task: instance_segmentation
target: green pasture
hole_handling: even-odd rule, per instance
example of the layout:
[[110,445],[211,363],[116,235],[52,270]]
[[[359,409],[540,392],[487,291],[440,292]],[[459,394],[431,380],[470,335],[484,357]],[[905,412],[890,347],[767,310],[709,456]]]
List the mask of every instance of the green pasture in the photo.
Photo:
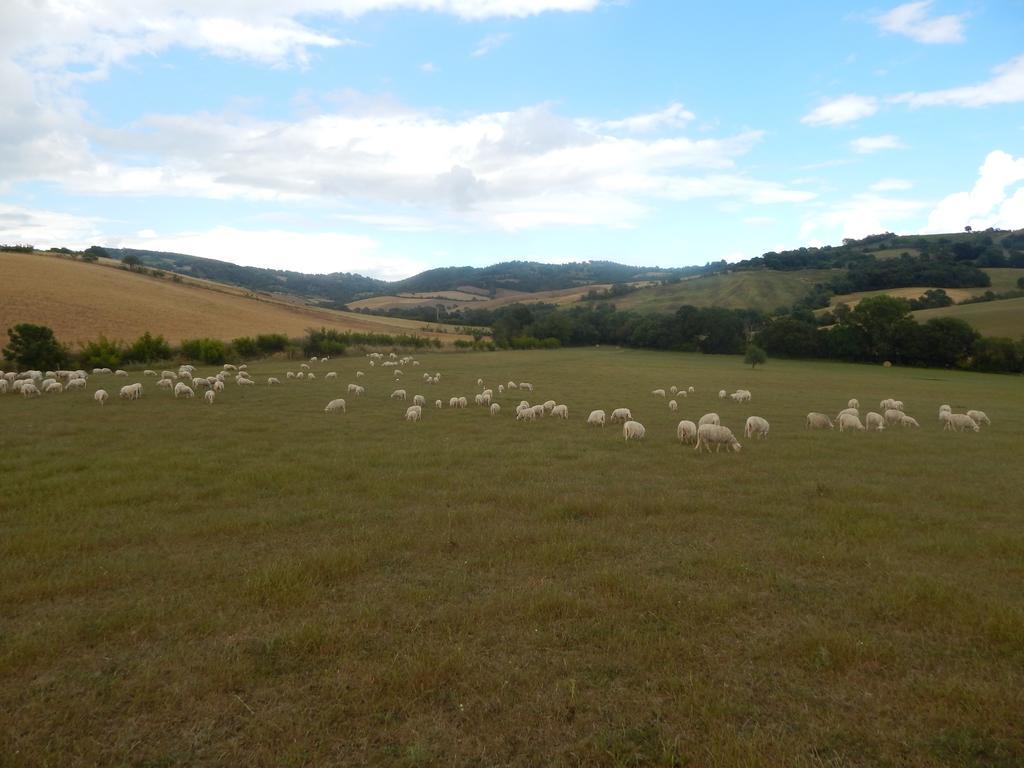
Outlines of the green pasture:
[[[316,381],[286,380],[287,360],[251,364],[256,387],[229,386],[214,404],[174,399],[146,378],[91,377],[87,392],[0,400],[0,766],[1000,766],[1024,765],[1024,503],[1024,401],[1020,377],[777,360],[751,371],[739,358],[604,349],[420,355],[421,367],[404,366],[403,388],[428,399],[422,423],[406,423],[388,371],[353,356],[313,365]],[[838,412],[852,396],[875,411],[881,398],[900,398],[922,426],[871,434],[804,430],[807,411]],[[742,441],[742,452],[700,455],[675,440],[675,424],[713,410],[740,436],[746,416],[756,413],[772,422],[768,441]],[[477,377],[496,390],[499,382],[532,381],[536,391],[498,394],[503,413],[447,409],[448,397],[475,395]],[[646,441],[626,444],[619,428],[587,428],[588,411],[626,406],[648,428]],[[943,433],[936,416],[939,404],[986,410],[994,424],[976,435]],[[567,403],[571,419],[516,423],[512,410],[519,399]],[[673,415],[651,389],[696,388]],[[146,385],[142,401],[118,401],[117,387],[138,379]],[[366,372],[363,398],[345,395],[357,368]],[[751,389],[753,402],[737,406],[717,392]],[[322,412],[335,396],[349,400],[346,415]],[[112,393],[106,407],[91,401],[97,385]],[[437,386],[421,382],[425,370],[443,374]]]
[[967,322],[983,335],[1018,339],[1024,336],[1024,298],[1016,298],[922,310],[912,313],[917,322],[923,322],[936,317],[954,317]]

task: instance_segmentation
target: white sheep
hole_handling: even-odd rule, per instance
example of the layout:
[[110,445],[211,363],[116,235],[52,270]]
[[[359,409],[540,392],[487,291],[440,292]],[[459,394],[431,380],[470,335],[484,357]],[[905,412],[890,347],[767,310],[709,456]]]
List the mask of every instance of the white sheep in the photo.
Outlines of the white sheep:
[[315,373],[311,372],[307,374],[307,379],[310,380],[314,380],[316,377]]
[[916,419],[907,415],[903,415],[899,423],[904,427],[915,427],[919,428],[920,426]]
[[980,432],[980,425],[966,414],[951,413],[946,421],[944,425],[944,430],[961,432],[967,431]]
[[212,391],[220,393],[224,391],[225,387],[225,384],[223,380],[214,380],[212,387]]
[[677,426],[677,437],[679,441],[685,444],[691,444],[697,439],[698,427],[694,422],[687,420],[681,420]]
[[498,387],[498,393],[500,394],[504,393],[505,389],[505,387],[503,384],[499,384]]
[[178,382],[174,388],[174,398],[184,397],[185,399],[194,397],[194,392],[188,385],[183,382]]
[[848,408],[859,409],[859,400],[855,398],[851,398],[848,402]]
[[850,414],[854,416],[859,417],[859,410],[854,407],[849,407],[840,411],[837,415],[836,419],[838,420],[842,415],[846,414]]
[[674,399],[668,402],[670,412],[677,412],[678,408],[678,402]]
[[247,378],[240,378],[236,380],[236,384],[240,386],[254,386],[255,382],[251,379]]
[[543,403],[543,407],[546,413],[550,413],[552,409],[557,405],[556,401],[552,400],[548,400]]
[[598,425],[603,428],[605,425],[606,415],[604,410],[599,409],[597,410],[593,410],[589,415],[587,419],[587,425]]
[[694,393],[695,391],[695,387],[691,385],[691,386],[688,387],[688,393]]
[[628,442],[630,440],[640,440],[644,439],[646,431],[644,426],[639,422],[631,420],[627,420],[623,426],[623,432],[624,440]]
[[717,413],[711,412],[702,416],[698,422],[698,426],[713,425],[720,425],[720,418]]
[[330,401],[327,405],[324,410],[327,413],[331,413],[339,411],[346,413],[346,400],[339,398]]
[[883,414],[883,416],[888,426],[899,424],[902,419],[903,415],[902,411],[895,409],[886,409]]
[[98,389],[94,394],[93,398],[95,402],[98,402],[101,406],[104,405],[108,398],[108,393],[102,389]]
[[435,408],[439,409],[443,408],[443,401],[439,399],[438,399],[434,402]]
[[478,378],[477,381],[477,386],[483,387],[483,380],[482,378]]
[[305,363],[301,363],[299,367],[303,370],[309,370],[310,366],[309,365]]
[[280,385],[281,383],[279,379],[275,377],[267,377],[267,385],[269,386],[276,385]]
[[865,426],[867,431],[883,431],[885,427],[884,417],[880,414],[875,412],[867,412],[865,419]]
[[496,403],[491,403],[489,411],[490,415],[492,416],[499,415],[501,408],[500,404]]
[[749,416],[745,424],[744,434],[747,439],[756,437],[762,439],[767,439],[770,426],[767,420],[758,416]]
[[337,373],[333,371],[332,372],[328,372],[325,376],[325,380],[334,379],[338,378],[337,377]]
[[566,404],[560,404],[555,406],[551,409],[550,414],[553,417],[559,417],[563,419],[568,419],[568,408]]
[[953,408],[948,404],[942,404],[939,408],[939,417],[940,421],[943,420],[943,413],[951,413]]
[[518,384],[520,389],[524,389],[528,391],[533,392],[533,387],[532,383],[522,382]]
[[293,371],[287,371],[286,374],[286,378],[289,379],[293,379],[297,376],[296,375]]
[[215,391],[211,389],[204,393],[204,398],[205,402],[209,404],[213,404],[215,399],[216,395]]
[[356,378],[361,378],[365,376],[364,372],[360,370],[357,370],[355,374]]
[[674,396],[675,395],[676,395],[679,390],[678,386],[672,385],[669,389],[669,394]]
[[529,407],[518,406],[516,409],[516,421],[534,421],[537,417],[533,408]]
[[723,390],[719,390],[718,395],[719,399],[724,399],[728,396],[726,390],[722,389]]
[[991,425],[991,421],[983,411],[977,410],[967,410],[966,415],[976,422],[979,426],[983,423],[989,426]]
[[705,448],[711,453],[711,445],[714,445],[717,453],[723,445],[736,452],[740,451],[742,447],[729,428],[716,424],[703,424],[698,427],[695,451],[701,451]]
[[[159,379],[157,382],[157,386],[158,388],[170,390],[173,389],[174,382],[169,379]],[[222,382],[220,386],[223,386]]]
[[413,405],[424,406],[426,405],[426,400],[424,396],[418,394],[413,397]]
[[397,389],[392,392],[389,399],[407,400],[407,395],[406,390],[402,389]]
[[842,413],[838,419],[839,431],[854,430],[864,431],[866,429],[857,415],[849,413]]
[[752,398],[751,393],[747,390],[739,389],[730,396],[735,402],[750,402]]
[[156,371],[150,369],[146,369],[143,373],[144,376],[150,376],[155,377],[158,375]]
[[406,421],[420,421],[422,414],[422,407],[418,405],[411,405],[406,409],[405,418]]
[[510,390],[517,389],[517,384],[512,381],[508,381],[506,387]]
[[[65,387],[66,391],[82,389],[86,389],[86,380],[82,378],[71,378]],[[7,381],[0,381],[0,387],[5,386]],[[0,393],[5,390],[0,389]]]
[[306,377],[306,373],[302,371],[299,371],[296,375],[296,379],[303,379]]
[[822,429],[826,428],[830,429],[834,429],[833,423],[827,415],[816,412],[811,412],[807,414],[805,425],[805,429]]
[[459,398],[456,396],[454,396],[449,399],[449,408],[458,408],[459,402]]
[[127,372],[121,369],[117,369],[114,373],[115,376],[126,377],[128,376]]
[[664,389],[656,389],[651,392],[653,396],[665,398],[666,397],[666,393]]
[[612,411],[610,418],[611,423],[627,422],[633,418],[630,409],[626,408],[617,408]]
[[43,392],[46,393],[61,393],[64,389],[64,385],[60,382],[54,380],[50,380],[44,387]]

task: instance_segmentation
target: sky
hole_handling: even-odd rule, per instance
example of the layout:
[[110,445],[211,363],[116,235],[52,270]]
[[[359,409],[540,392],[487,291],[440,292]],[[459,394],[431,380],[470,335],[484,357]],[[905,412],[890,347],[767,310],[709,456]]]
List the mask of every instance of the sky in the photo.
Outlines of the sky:
[[902,234],[1024,227],[1024,0],[939,0],[905,3],[695,3],[667,0],[4,0],[0,4],[0,242],[81,248],[92,244],[183,252],[242,264],[310,272],[354,272],[393,281],[433,267],[529,260],[556,263],[597,260],[666,267],[749,258],[770,250],[828,244],[887,230]]

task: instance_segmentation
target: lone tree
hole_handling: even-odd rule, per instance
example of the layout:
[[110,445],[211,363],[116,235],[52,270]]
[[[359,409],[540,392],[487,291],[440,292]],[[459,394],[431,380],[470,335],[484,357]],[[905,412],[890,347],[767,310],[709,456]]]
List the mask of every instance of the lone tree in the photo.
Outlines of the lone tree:
[[43,370],[60,368],[68,359],[68,352],[56,339],[52,330],[48,327],[25,323],[16,325],[8,330],[10,341],[9,346],[3,349],[3,356],[23,367]]
[[964,227],[965,232],[970,233],[972,232],[972,227],[969,225],[968,225]]
[[141,267],[142,263],[141,259],[139,257],[132,254],[127,254],[122,259],[122,264],[132,271],[136,271]]
[[766,363],[767,359],[767,353],[760,347],[752,344],[747,347],[744,362],[751,365],[752,369],[756,367],[756,365]]

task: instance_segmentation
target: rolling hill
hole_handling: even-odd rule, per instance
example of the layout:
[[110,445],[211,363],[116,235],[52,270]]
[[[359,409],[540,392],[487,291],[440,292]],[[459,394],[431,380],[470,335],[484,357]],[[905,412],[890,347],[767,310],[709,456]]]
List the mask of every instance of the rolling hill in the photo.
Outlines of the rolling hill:
[[226,340],[261,333],[284,333],[290,336],[301,336],[307,328],[323,326],[344,331],[391,334],[413,334],[451,341],[467,337],[454,333],[451,327],[435,330],[420,322],[330,310],[210,282],[184,278],[178,281],[131,272],[112,263],[89,264],[63,256],[34,253],[0,252],[0,333],[16,323],[28,322],[50,326],[59,339],[68,342],[91,340],[101,336],[130,340],[148,330],[175,344],[185,338],[208,337]]
[[1024,298],[1016,298],[923,310],[912,313],[918,322],[924,322],[935,317],[954,317],[967,322],[983,335],[1019,339],[1024,337]]

